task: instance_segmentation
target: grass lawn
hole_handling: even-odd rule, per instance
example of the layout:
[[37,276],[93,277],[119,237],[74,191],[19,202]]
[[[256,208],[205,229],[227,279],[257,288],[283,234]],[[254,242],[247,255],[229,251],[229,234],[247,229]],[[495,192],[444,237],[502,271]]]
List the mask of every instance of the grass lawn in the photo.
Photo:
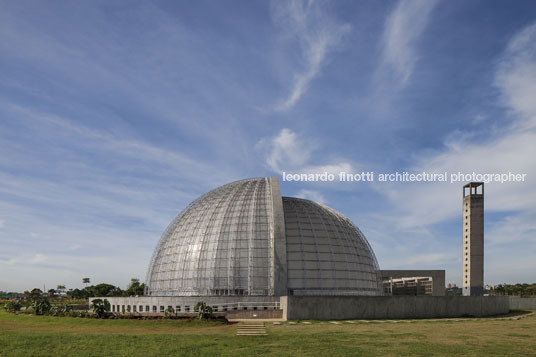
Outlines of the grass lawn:
[[22,314],[15,315],[0,311],[0,356],[126,356],[207,355],[216,356],[289,355],[332,356],[336,355],[395,356],[414,355],[431,356],[435,355],[504,356],[536,356],[536,314],[526,316],[518,320],[466,319],[459,321],[418,320],[396,322],[343,322],[335,323],[315,321],[305,324],[299,321],[292,325],[287,322],[277,325],[267,322],[268,337],[235,336],[237,324],[178,320],[103,320],[62,317],[30,316]]

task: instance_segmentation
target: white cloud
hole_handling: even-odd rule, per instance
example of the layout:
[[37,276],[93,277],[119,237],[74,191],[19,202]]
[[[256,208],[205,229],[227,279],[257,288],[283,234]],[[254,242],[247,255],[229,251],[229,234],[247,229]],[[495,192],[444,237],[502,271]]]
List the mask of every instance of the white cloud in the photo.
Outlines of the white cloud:
[[4,220],[0,220],[0,229],[4,227],[5,225],[5,221]]
[[0,264],[15,265],[15,264],[34,265],[43,263],[47,261],[47,256],[43,254],[39,253],[32,255],[24,255],[16,257],[13,257],[9,259],[4,261],[0,261]]
[[411,76],[418,58],[416,48],[416,42],[428,24],[429,16],[431,12],[437,3],[435,0],[404,0],[399,2],[386,21],[382,41],[382,60],[376,74],[377,79],[384,85],[399,87],[404,87],[408,82]]
[[507,49],[500,63],[495,83],[501,91],[504,102],[509,107],[518,115],[516,124],[523,129],[535,128],[536,124],[536,102],[535,98],[536,88],[536,24],[532,24],[520,32],[511,40]]
[[274,2],[274,9],[275,19],[282,27],[285,32],[295,36],[299,44],[304,63],[302,70],[294,74],[289,95],[277,106],[275,110],[284,111],[291,109],[300,99],[307,90],[311,82],[320,72],[326,61],[329,52],[340,43],[345,33],[350,32],[350,24],[338,24],[317,1],[312,1],[292,0],[294,1]]
[[313,190],[301,189],[296,195],[297,198],[301,198],[308,199],[321,204],[326,204],[326,201],[327,202],[325,198],[319,191]]
[[313,147],[309,146],[301,140],[296,133],[289,129],[283,128],[278,135],[270,139],[262,139],[257,146],[267,146],[269,150],[266,160],[267,165],[273,170],[278,172],[282,171],[280,166],[284,164],[292,167],[301,166],[309,160],[311,153],[314,149]]
[[320,150],[320,145],[313,140],[309,139],[305,139],[288,128],[284,128],[274,137],[261,139],[257,144],[257,149],[263,150],[266,156],[266,163],[269,168],[279,173],[285,172],[314,174],[328,172],[336,175],[340,172],[352,173],[354,170],[353,166],[348,160],[342,159],[337,159],[332,163],[321,164],[315,165],[310,163],[313,152]]
[[498,222],[493,223],[490,228],[490,232],[486,236],[486,240],[490,246],[496,246],[507,245],[519,242],[531,243],[536,249],[536,222],[534,219],[534,212],[528,212],[509,215]]
[[[536,166],[533,161],[536,151],[536,103],[532,98],[536,92],[536,24],[524,29],[513,37],[497,65],[495,84],[506,107],[510,112],[511,123],[503,128],[488,131],[489,137],[483,141],[481,133],[477,136],[469,132],[456,132],[449,136],[441,151],[417,156],[415,164],[407,171],[420,172],[506,173],[511,172],[527,174],[525,182],[511,183],[488,183],[485,188],[485,207],[487,215],[495,213],[494,219],[486,223],[485,241],[486,269],[486,283],[529,281],[535,268],[534,257],[536,250],[536,206]],[[378,192],[386,197],[392,209],[377,217],[371,216],[364,220],[364,229],[371,234],[376,252],[392,268],[437,266],[447,270],[447,280],[460,282],[460,236],[438,236],[437,224],[455,220],[461,216],[462,183],[397,183],[389,184],[376,182],[374,186]]]
[[[536,131],[534,127],[536,115],[536,103],[532,98],[536,90],[536,25],[531,25],[513,37],[498,66],[496,83],[509,110],[513,113],[511,125],[495,133],[486,141],[478,141],[472,136],[461,132],[458,139],[451,135],[450,141],[445,143],[445,150],[431,155],[421,156],[410,171],[421,172],[503,173],[509,172],[527,174],[525,182],[511,183],[490,183],[486,185],[486,212],[512,212],[511,217],[492,227],[488,234],[495,243],[501,241],[499,236],[507,232],[514,239],[528,238],[527,232],[534,226],[530,222],[536,220],[536,211],[534,204],[536,197],[536,167],[533,162],[536,151]],[[376,184],[377,189],[388,197],[396,212],[400,228],[407,229],[423,227],[457,217],[460,213],[461,182],[453,184],[445,183],[408,184],[410,183]],[[512,225],[516,226],[516,232],[512,232]],[[502,241],[507,242],[510,238]]]

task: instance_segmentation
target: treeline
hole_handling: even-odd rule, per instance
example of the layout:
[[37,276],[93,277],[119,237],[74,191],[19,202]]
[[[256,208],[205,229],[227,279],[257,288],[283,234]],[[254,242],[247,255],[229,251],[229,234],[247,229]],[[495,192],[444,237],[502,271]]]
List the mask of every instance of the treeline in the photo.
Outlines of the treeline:
[[34,300],[39,297],[56,298],[64,295],[72,299],[85,299],[91,297],[121,297],[143,295],[145,287],[145,283],[140,283],[139,279],[132,278],[127,290],[120,289],[120,287],[105,283],[102,283],[95,285],[88,286],[82,289],[77,288],[68,290],[62,289],[51,289],[44,293],[40,288],[35,288],[30,291],[26,291],[22,294],[18,294],[18,296],[12,296],[24,299],[32,299]]
[[530,284],[525,284],[527,283],[522,284],[518,283],[519,284],[500,284],[494,287],[490,292],[494,295],[518,296],[527,297],[532,296],[536,296],[536,283]]
[[65,292],[67,296],[73,299],[79,299],[93,297],[115,297],[140,296],[144,294],[145,285],[144,283],[140,283],[138,279],[132,279],[131,283],[127,289],[123,290],[119,287],[109,284],[103,283],[86,287],[82,289],[71,289]]

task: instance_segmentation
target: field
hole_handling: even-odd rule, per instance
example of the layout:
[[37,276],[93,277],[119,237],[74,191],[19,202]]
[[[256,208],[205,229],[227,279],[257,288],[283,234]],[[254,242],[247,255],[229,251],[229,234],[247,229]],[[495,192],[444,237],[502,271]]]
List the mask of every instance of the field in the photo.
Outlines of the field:
[[354,321],[322,322],[318,321],[298,322],[267,323],[268,337],[235,336],[237,324],[180,320],[105,320],[11,314],[0,311],[0,356],[127,356],[208,355],[212,356],[295,355],[319,356],[336,355],[394,356],[415,355],[429,356],[434,355],[503,356],[536,356],[536,314],[515,315],[514,318],[492,319],[429,320],[377,321],[370,322]]

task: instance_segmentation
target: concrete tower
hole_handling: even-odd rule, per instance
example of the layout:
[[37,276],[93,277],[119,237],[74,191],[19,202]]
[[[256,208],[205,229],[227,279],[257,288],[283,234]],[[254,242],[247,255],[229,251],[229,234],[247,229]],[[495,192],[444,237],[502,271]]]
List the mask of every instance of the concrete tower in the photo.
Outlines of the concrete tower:
[[479,296],[483,294],[484,278],[484,182],[471,182],[463,186],[463,206],[462,210],[463,218],[463,250],[462,254],[463,278],[463,296]]

